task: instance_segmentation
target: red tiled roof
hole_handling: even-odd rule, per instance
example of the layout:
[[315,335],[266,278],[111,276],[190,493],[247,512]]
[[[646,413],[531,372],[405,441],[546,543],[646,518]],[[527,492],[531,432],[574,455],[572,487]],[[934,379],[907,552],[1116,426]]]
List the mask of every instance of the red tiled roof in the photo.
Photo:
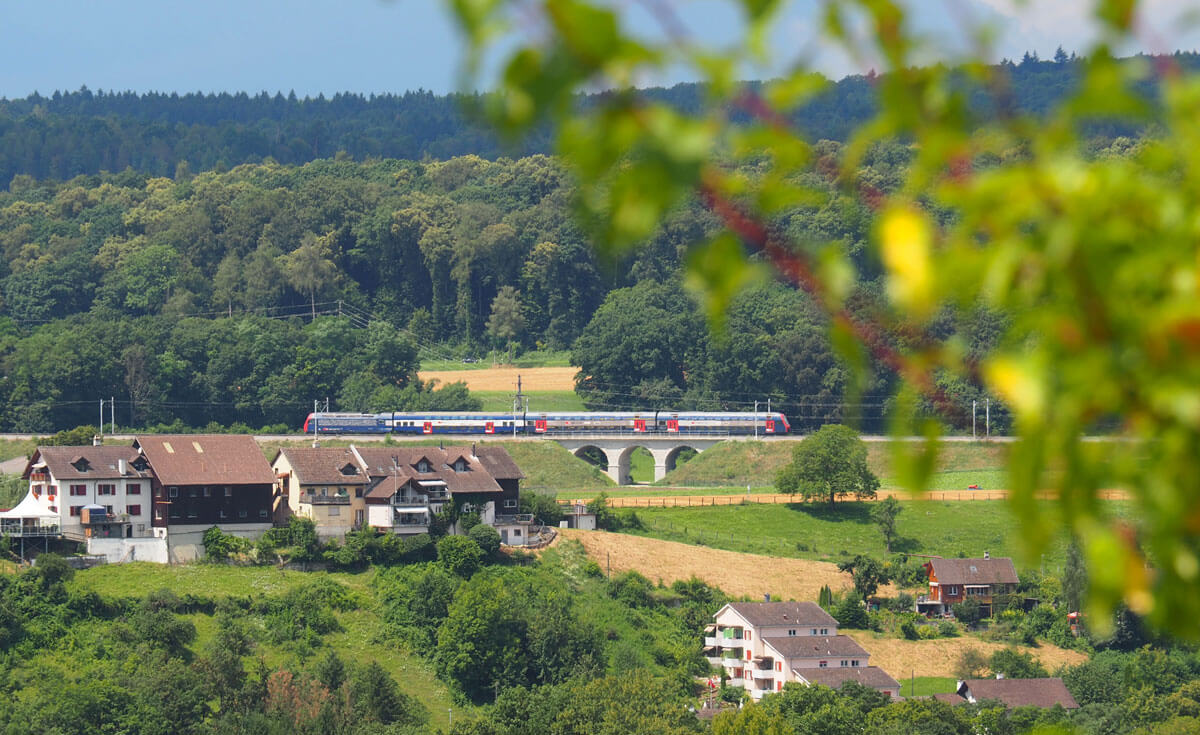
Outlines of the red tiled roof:
[[[470,448],[458,447],[442,448],[422,446],[418,447],[355,447],[367,466],[367,470],[375,484],[366,496],[373,498],[389,496],[407,481],[443,481],[448,493],[499,493],[503,491],[496,480],[521,478],[521,474],[504,449],[499,447],[478,448],[473,456]],[[459,458],[467,461],[467,471],[456,472],[451,465]],[[431,465],[429,472],[419,472],[417,468],[423,458]],[[502,474],[494,475],[492,469]]]
[[999,700],[1009,707],[1030,706],[1049,708],[1057,704],[1067,709],[1077,709],[1079,706],[1061,678],[1038,678],[1034,679],[974,679],[962,681],[959,687],[959,694],[977,701],[990,699]]
[[870,654],[851,638],[845,635],[829,636],[798,636],[767,637],[763,641],[787,658],[812,658],[841,657],[867,659]]
[[[327,448],[287,448],[280,450],[279,454],[285,458],[301,485],[365,485],[368,481],[368,476],[359,466],[353,451],[347,448]],[[354,471],[348,474],[342,470],[349,467]]]
[[[149,478],[152,474],[148,471],[138,471],[131,465],[140,457],[135,448],[128,446],[47,446],[38,448],[28,462],[22,476],[27,479],[35,466],[42,461],[57,481],[70,480],[136,478]],[[119,472],[119,462],[123,458],[128,466],[124,475]],[[82,470],[76,466],[82,458],[87,463]]]
[[149,435],[136,437],[134,446],[140,449],[149,462],[151,468],[163,485],[217,485],[274,484],[274,473],[253,437],[246,435]]
[[854,681],[867,687],[876,689],[899,688],[901,684],[880,668],[875,666],[860,667],[800,668],[793,669],[794,674],[812,684],[819,684],[838,690],[846,681]]
[[977,585],[994,584],[1018,584],[1019,581],[1011,558],[932,558],[930,563],[939,584]]
[[836,626],[838,621],[818,605],[812,602],[729,602],[730,607],[755,627],[791,625],[808,626]]

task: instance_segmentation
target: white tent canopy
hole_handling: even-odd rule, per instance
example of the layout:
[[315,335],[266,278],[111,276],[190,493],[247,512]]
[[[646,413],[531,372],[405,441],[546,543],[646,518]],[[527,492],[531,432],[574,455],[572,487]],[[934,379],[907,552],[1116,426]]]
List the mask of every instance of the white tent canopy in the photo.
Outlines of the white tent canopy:
[[30,492],[18,505],[7,511],[0,511],[0,518],[6,519],[25,518],[34,518],[50,520],[57,522],[58,514],[49,510],[47,506]]

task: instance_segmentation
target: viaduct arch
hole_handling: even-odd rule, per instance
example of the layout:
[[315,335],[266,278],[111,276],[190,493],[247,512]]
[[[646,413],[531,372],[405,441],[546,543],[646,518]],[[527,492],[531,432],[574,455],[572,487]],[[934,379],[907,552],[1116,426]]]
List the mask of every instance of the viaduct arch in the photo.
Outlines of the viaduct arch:
[[551,437],[578,457],[585,449],[594,448],[604,454],[607,465],[606,474],[618,484],[629,484],[630,457],[634,449],[642,447],[649,451],[655,463],[654,481],[660,481],[674,466],[680,450],[689,447],[699,453],[730,437],[708,437],[693,435],[671,436],[640,436],[583,435],[570,437]]

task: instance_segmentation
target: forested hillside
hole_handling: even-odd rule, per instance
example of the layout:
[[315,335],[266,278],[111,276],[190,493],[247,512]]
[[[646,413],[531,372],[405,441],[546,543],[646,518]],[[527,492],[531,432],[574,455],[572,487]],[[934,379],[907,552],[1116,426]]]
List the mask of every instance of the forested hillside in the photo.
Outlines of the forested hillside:
[[[485,98],[467,95],[438,96],[425,91],[369,96],[346,94],[311,99],[276,93],[169,94],[91,91],[86,88],[56,91],[0,102],[0,187],[19,174],[62,180],[83,174],[130,169],[157,176],[171,176],[182,163],[195,172],[272,160],[285,164],[299,164],[344,153],[360,161],[368,158],[441,159],[470,154],[491,158],[553,152],[547,130],[518,142],[502,142],[473,112]],[[843,141],[875,113],[874,84],[870,76],[850,76],[830,85],[827,91],[793,113],[792,122],[810,138]],[[1043,113],[1073,89],[1078,68],[1071,57],[1042,61],[1032,54],[1017,64],[1005,61],[1012,92],[1006,96],[1015,110]],[[668,89],[648,89],[639,93],[689,111],[706,104],[706,90],[697,84],[681,84]],[[974,114],[985,117],[996,112],[983,93],[974,98]],[[1108,135],[1130,132],[1128,125],[1103,125],[1096,130]],[[1188,68],[1200,65],[1195,54],[1176,54],[1176,60]],[[728,111],[735,121],[748,117],[742,109]]]

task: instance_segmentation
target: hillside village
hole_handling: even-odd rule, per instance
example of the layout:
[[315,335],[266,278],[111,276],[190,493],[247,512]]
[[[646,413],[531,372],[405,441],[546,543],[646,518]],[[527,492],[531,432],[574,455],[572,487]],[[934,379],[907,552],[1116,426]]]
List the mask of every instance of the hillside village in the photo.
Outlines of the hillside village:
[[[318,447],[282,447],[268,461],[252,436],[198,434],[138,436],[129,445],[37,446],[23,469],[29,493],[14,509],[0,512],[4,533],[34,551],[40,538],[78,542],[93,562],[182,564],[202,560],[212,532],[253,543],[301,518],[310,524],[316,540],[336,545],[361,532],[403,538],[465,534],[464,516],[493,529],[505,549],[539,548],[554,540],[556,530],[522,508],[520,484],[524,474],[503,446],[492,444]],[[742,691],[754,703],[791,685],[840,689],[849,684],[878,692],[893,702],[901,700],[902,669],[890,672],[872,664],[869,648],[839,631],[839,619],[812,601],[773,601],[768,594],[766,601],[730,601],[711,614],[711,621],[695,634],[715,674],[706,681],[723,691]],[[1011,559],[985,556],[979,559],[931,557],[923,564],[928,586],[912,600],[910,612],[933,622],[955,619],[951,608],[971,599],[981,618],[995,617],[994,605],[1012,605],[1020,581]],[[998,699],[1008,707],[1040,707],[1072,711],[1079,706],[1059,678],[1005,679],[999,670],[994,679],[963,678],[937,699],[952,704]],[[580,503],[565,503],[563,527],[595,524],[595,512]],[[701,700],[699,713],[710,718],[720,709],[711,697]],[[1026,598],[1022,604],[1027,611],[1040,601]]]

